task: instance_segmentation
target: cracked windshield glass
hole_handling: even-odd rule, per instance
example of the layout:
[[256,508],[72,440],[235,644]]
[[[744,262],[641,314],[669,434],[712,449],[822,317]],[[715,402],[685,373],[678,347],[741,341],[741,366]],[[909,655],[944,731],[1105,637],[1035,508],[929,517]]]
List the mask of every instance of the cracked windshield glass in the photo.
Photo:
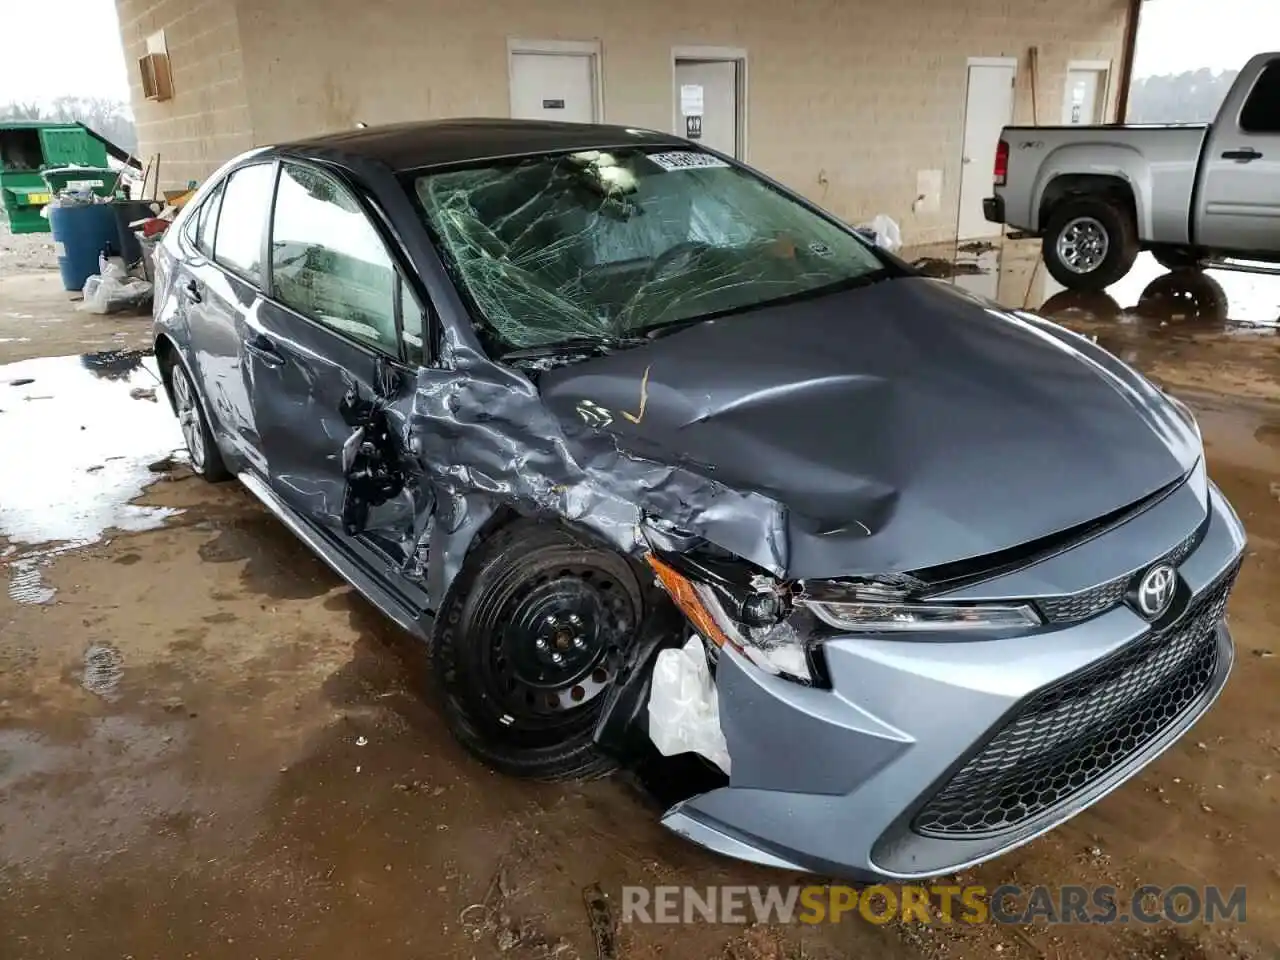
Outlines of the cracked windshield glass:
[[712,155],[696,151],[648,152],[636,149],[614,149],[515,160],[496,165],[418,176],[415,189],[457,284],[469,295],[481,333],[504,352],[590,341],[619,344],[670,326],[746,310],[772,302],[816,295],[878,278],[887,267],[874,251],[850,232],[795,202],[760,179]]

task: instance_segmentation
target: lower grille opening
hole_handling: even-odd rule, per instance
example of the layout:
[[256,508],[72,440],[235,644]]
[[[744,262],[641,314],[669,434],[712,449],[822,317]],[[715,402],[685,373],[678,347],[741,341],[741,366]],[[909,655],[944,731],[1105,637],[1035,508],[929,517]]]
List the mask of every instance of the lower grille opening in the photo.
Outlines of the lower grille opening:
[[1063,803],[1141,751],[1203,697],[1219,664],[1215,634],[1238,568],[1234,568],[1193,601],[1185,616],[1165,630],[1152,632],[1106,660],[1028,697],[1015,716],[926,803],[912,821],[913,830],[927,836],[975,838],[1003,833]]

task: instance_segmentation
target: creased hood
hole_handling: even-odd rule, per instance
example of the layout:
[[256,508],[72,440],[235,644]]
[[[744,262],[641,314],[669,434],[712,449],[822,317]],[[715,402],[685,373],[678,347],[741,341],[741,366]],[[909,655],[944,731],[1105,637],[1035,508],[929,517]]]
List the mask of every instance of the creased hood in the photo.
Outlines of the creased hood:
[[786,508],[786,570],[792,577],[823,577],[913,570],[996,552],[1094,520],[1141,499],[1186,474],[1200,454],[1200,440],[1171,404],[1151,385],[1092,344],[1051,325],[1016,317],[952,287],[920,278],[905,277],[822,298],[695,325],[642,347],[546,373],[540,383],[544,400],[559,417],[614,434],[619,447],[646,458],[684,464],[732,488],[768,495]]

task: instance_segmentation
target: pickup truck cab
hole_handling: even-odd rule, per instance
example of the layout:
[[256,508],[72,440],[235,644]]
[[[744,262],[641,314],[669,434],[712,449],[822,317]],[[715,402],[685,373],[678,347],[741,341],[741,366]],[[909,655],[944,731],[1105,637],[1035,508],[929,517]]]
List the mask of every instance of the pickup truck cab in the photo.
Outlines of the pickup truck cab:
[[1210,260],[1231,259],[1280,263],[1280,52],[1254,56],[1240,73],[1212,124],[1161,126],[1010,126],[1003,129],[995,160],[995,195],[983,203],[987,219],[1042,238],[1044,262],[1054,278],[1069,289],[1099,291],[1125,276],[1140,251],[1148,250],[1169,269],[1194,268]]

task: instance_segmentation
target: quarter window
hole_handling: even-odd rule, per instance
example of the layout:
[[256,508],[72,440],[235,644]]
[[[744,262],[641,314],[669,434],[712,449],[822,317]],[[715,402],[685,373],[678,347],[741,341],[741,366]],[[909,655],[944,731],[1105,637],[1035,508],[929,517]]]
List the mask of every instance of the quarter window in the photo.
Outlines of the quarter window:
[[201,208],[197,211],[194,242],[199,250],[207,257],[212,257],[214,241],[222,199],[223,185],[219,184],[211,195],[202,203]]
[[[231,174],[222,193],[213,250],[214,258],[218,263],[259,285],[263,283],[262,256],[263,236],[271,197],[274,166],[270,164],[258,164],[239,169]],[[207,240],[202,234],[201,241],[207,244]]]
[[1241,112],[1240,123],[1242,130],[1251,133],[1280,133],[1280,60],[1273,60],[1265,67],[1254,86]]
[[[271,247],[272,295],[284,304],[325,326],[394,356],[399,356],[395,322],[398,274],[376,230],[349,192],[329,177],[309,168],[286,163],[282,166],[276,198]],[[412,297],[405,297],[406,310],[412,303]]]

